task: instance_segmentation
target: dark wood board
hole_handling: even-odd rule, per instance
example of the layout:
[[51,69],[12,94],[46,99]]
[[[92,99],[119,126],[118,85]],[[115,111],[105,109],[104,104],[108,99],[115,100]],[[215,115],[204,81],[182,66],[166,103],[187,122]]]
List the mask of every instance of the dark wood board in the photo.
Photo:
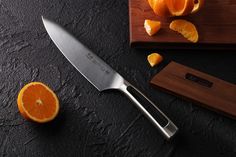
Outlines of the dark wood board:
[[[153,11],[150,7],[147,0],[129,0],[129,10],[130,32],[130,43],[132,47],[151,48],[167,48],[165,49],[174,48],[188,48],[221,49],[236,49],[236,0],[205,0],[205,5],[198,13],[190,15],[184,17],[164,18],[159,17],[155,15]],[[170,22],[174,19],[178,19],[180,18],[187,19],[196,25],[199,33],[199,42],[196,44],[191,43],[179,34],[169,29]],[[151,37],[146,34],[144,27],[144,19],[161,20],[162,22],[162,28],[155,36]]]
[[193,101],[200,104],[204,107],[217,111],[235,119],[236,119],[236,85],[232,84],[209,75],[188,67],[182,65],[175,62],[171,62],[170,64],[165,67],[162,71],[155,75],[151,81],[153,85],[176,95],[178,95]]

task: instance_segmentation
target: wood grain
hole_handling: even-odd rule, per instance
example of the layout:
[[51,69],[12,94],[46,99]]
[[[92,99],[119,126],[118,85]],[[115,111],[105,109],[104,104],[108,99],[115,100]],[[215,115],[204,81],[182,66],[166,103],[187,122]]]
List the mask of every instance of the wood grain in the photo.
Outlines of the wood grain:
[[[146,0],[129,0],[130,39],[130,43],[132,47],[172,48],[212,48],[217,49],[221,48],[226,49],[235,49],[236,47],[236,1],[232,0],[206,0],[205,4],[202,10],[195,14],[184,17],[180,17],[190,21],[195,24],[198,30],[199,34],[199,42],[196,44],[191,43],[179,34],[169,29],[169,24],[172,20],[177,18],[169,18],[167,19],[156,16]],[[145,18],[146,19],[161,20],[163,24],[161,30],[155,36],[151,37],[147,35],[143,26]]]
[[[151,84],[176,95],[182,96],[187,99],[202,105],[202,106],[219,112],[236,119],[236,85],[232,84],[209,75],[193,69],[179,64],[172,61],[168,66],[163,69],[162,71],[155,75],[151,81]],[[191,79],[186,79],[186,74],[191,74],[201,79],[199,80],[194,77]]]

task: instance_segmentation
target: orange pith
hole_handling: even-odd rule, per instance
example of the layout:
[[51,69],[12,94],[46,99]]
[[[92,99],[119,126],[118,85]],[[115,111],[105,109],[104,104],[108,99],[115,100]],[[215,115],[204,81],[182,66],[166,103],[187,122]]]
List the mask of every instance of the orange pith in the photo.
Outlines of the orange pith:
[[176,20],[172,21],[170,25],[170,29],[178,32],[181,34],[190,41],[195,43],[198,42],[198,32],[195,26],[195,25],[190,22],[186,20],[178,19],[180,20]]
[[161,26],[161,22],[159,21],[149,20],[145,20],[144,25],[145,29],[149,36],[151,36],[155,34],[160,30]]
[[23,87],[19,93],[17,101],[18,106],[19,110],[24,118],[32,120],[36,122],[42,123],[50,121],[54,119],[58,113],[59,109],[59,102],[57,97],[53,91],[47,86],[44,84],[40,82],[31,82]]

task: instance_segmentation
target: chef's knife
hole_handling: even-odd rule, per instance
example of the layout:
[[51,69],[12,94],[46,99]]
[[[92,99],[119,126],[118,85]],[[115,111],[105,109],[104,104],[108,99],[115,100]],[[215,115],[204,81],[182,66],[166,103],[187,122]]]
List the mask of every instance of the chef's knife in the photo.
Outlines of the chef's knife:
[[178,129],[172,121],[152,102],[138,90],[128,82],[119,74],[115,71],[101,59],[92,52],[85,46],[81,43],[73,36],[57,24],[43,17],[42,18],[46,30],[54,43],[73,66],[93,85],[100,91],[103,91],[109,89],[116,89],[121,91],[132,100],[139,110],[141,110],[144,115],[153,123],[155,127],[159,129],[168,140],[174,136]]

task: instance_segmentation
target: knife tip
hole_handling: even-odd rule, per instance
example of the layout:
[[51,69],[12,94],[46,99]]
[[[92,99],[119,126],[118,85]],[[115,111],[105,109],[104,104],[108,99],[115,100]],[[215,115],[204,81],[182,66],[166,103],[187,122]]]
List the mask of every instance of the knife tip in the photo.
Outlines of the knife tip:
[[46,17],[42,15],[41,18],[44,25],[46,24],[44,23],[47,23],[49,21]]
[[42,15],[41,14],[41,19],[44,20],[44,16]]
[[43,21],[47,21],[48,20],[45,16],[41,15],[42,22]]

